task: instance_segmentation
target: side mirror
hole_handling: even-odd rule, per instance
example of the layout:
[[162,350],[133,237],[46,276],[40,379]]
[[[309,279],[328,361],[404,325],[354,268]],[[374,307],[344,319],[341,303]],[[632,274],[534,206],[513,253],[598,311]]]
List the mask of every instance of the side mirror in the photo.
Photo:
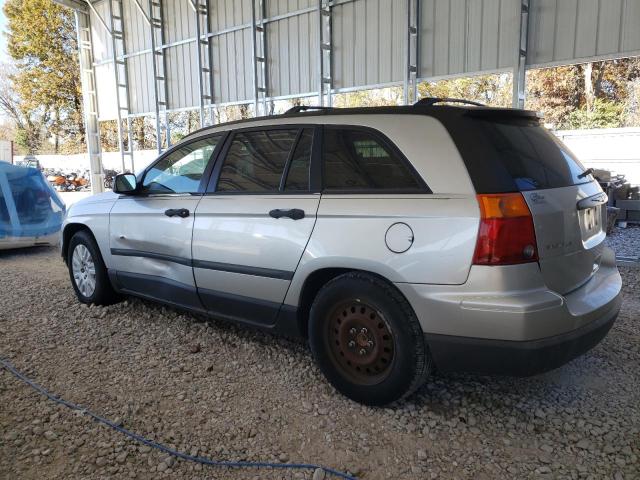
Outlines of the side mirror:
[[132,194],[136,192],[137,188],[137,180],[135,175],[131,173],[127,173],[123,174],[119,174],[115,176],[114,183],[113,192],[120,194]]

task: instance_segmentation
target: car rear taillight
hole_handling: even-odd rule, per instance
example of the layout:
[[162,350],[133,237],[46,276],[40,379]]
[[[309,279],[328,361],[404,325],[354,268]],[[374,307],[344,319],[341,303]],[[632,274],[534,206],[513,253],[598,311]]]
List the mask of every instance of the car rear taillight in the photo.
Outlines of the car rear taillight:
[[477,265],[507,265],[538,261],[535,233],[532,215],[521,193],[507,193],[505,194],[485,194],[477,195],[481,214],[481,219],[473,263]]

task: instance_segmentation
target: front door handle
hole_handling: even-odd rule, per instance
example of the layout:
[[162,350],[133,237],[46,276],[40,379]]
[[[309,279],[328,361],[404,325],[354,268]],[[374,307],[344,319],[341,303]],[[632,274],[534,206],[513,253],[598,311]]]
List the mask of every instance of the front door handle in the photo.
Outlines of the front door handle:
[[184,208],[180,208],[182,209],[169,209],[164,212],[166,216],[170,217],[177,216],[184,218],[188,217],[190,214],[189,210]]
[[277,219],[284,217],[290,218],[294,220],[299,220],[305,218],[305,212],[300,209],[291,209],[287,210],[279,209],[274,209],[269,212],[270,216]]

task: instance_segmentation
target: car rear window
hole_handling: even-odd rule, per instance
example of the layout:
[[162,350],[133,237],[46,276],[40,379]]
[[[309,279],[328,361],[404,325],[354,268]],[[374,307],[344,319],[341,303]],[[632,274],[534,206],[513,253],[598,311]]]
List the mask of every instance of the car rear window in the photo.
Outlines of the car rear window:
[[480,128],[483,135],[489,142],[493,158],[503,166],[514,181],[517,190],[522,191],[566,187],[591,181],[591,177],[579,178],[586,169],[559,140],[537,122],[475,120]]

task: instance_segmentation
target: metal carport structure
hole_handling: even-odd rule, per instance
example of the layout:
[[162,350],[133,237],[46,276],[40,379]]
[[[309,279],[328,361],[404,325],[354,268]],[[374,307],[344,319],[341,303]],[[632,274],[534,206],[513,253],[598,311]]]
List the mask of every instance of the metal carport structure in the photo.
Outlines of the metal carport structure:
[[256,115],[267,115],[269,102],[288,98],[317,96],[317,104],[330,105],[332,93],[404,85],[404,103],[415,102],[418,82],[483,73],[513,72],[513,106],[523,106],[526,69],[640,55],[640,0],[54,0],[76,10],[88,146],[94,192],[103,186],[98,120],[118,120],[118,135],[123,167],[134,152],[125,150],[125,139],[130,138],[129,120],[136,116],[155,116],[158,152],[162,150],[162,132],[168,140],[168,113],[198,109],[202,125],[211,124],[214,109],[227,105],[253,104]]

